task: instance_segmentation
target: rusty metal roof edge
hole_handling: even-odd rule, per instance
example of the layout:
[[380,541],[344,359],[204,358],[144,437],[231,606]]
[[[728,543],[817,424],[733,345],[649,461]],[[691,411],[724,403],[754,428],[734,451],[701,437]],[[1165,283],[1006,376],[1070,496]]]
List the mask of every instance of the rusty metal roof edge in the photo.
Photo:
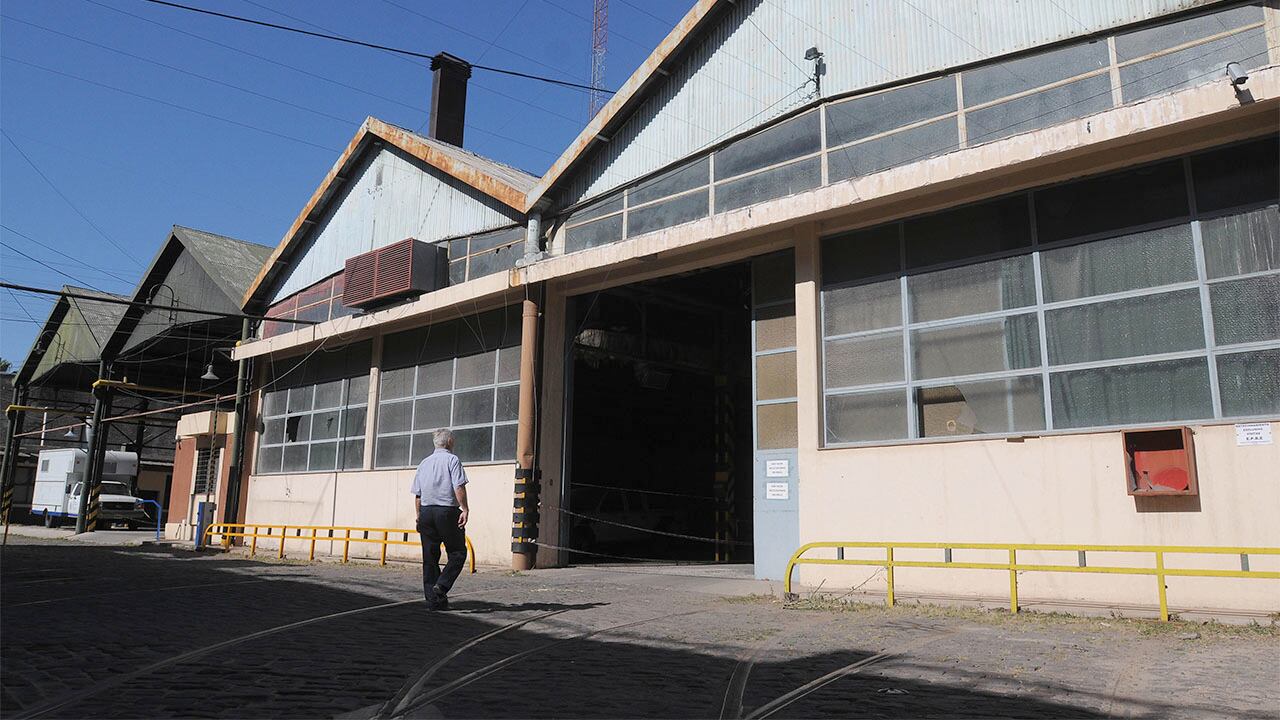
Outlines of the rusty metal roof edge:
[[698,29],[713,15],[713,10],[725,3],[732,4],[734,0],[699,0],[695,4],[580,133],[572,143],[544,174],[536,186],[528,193],[523,211],[527,212],[536,205],[594,144],[597,138],[615,121],[626,119],[625,111],[647,88],[665,62],[680,52]]
[[458,162],[441,152],[416,134],[373,117],[369,115],[324,178],[250,285],[240,301],[241,308],[248,308],[279,267],[287,263],[293,250],[303,235],[303,226],[308,223],[319,208],[331,199],[331,190],[344,171],[357,161],[373,138],[387,142],[444,173],[522,213],[528,212],[527,193],[480,169]]

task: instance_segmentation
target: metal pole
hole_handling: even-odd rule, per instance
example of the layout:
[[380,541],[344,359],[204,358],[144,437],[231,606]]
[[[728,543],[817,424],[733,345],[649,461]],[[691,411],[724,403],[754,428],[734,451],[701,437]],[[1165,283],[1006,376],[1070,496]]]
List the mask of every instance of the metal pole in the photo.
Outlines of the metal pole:
[[[234,409],[235,415],[231,466],[229,472],[227,492],[223,516],[223,523],[238,523],[239,499],[244,471],[246,432],[248,425],[249,360],[243,358],[238,362],[236,396]],[[248,319],[243,319],[241,343],[249,339],[250,323]]]
[[[0,487],[2,487],[2,504],[0,510],[3,515],[4,531],[0,546],[7,545],[7,538],[11,519],[17,462],[21,439],[17,434],[24,419],[25,411],[15,408],[7,411],[9,423],[6,435],[5,446],[5,455],[3,466],[0,470]],[[26,386],[16,388],[14,405],[20,406],[26,404],[27,393]]]
[[536,419],[536,362],[538,350],[538,303],[528,298],[523,303],[520,367],[520,385],[516,456],[517,461],[512,536],[512,569],[527,570],[534,567],[536,558],[538,477],[535,465]]
[[[101,473],[106,434],[102,421],[106,414],[106,406],[109,401],[109,389],[105,387],[93,387],[94,405],[87,446],[89,456],[81,492],[76,525],[76,535],[95,529],[97,507],[89,508],[95,501],[99,477]],[[99,363],[99,379],[108,378],[109,368],[108,363],[104,360]]]

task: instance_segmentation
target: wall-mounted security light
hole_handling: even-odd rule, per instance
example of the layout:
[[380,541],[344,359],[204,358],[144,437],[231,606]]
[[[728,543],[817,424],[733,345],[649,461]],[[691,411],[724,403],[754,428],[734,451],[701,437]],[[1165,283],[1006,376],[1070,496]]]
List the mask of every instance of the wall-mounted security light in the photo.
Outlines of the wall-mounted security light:
[[818,50],[817,46],[807,49],[804,58],[807,61],[813,61],[822,57],[822,53]]
[[806,50],[804,59],[814,63],[813,75],[809,80],[814,83],[814,96],[820,96],[821,92],[821,78],[826,72],[826,66],[823,59],[824,55],[815,45]]
[[1229,62],[1226,68],[1226,71],[1232,85],[1238,88],[1244,85],[1250,77],[1238,62]]

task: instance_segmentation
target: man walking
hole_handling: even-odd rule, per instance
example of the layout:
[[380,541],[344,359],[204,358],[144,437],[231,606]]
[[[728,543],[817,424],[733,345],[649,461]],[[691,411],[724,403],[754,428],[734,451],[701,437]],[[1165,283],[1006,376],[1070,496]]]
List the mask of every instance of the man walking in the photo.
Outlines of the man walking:
[[[463,568],[467,553],[464,530],[469,514],[466,486],[468,481],[460,459],[452,453],[455,438],[449,428],[434,431],[434,452],[423,460],[417,468],[411,490],[414,496],[418,530],[423,550],[423,586],[427,608],[434,610],[448,610],[447,594]],[[439,567],[441,542],[445,546],[447,562],[443,571]]]

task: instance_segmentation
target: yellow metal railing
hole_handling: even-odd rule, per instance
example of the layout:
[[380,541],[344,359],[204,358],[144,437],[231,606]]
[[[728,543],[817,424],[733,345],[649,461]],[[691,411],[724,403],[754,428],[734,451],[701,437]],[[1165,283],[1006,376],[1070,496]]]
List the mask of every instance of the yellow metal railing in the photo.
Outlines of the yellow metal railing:
[[[1169,617],[1165,579],[1170,576],[1189,577],[1280,579],[1280,572],[1249,570],[1249,555],[1280,555],[1280,548],[1239,547],[1156,546],[1035,544],[884,542],[814,542],[800,546],[787,563],[784,587],[786,593],[791,594],[793,569],[801,564],[877,566],[885,569],[887,586],[886,605],[894,605],[895,581],[894,568],[922,568],[1000,570],[1008,571],[1010,587],[1010,612],[1018,613],[1018,574],[1024,572],[1048,572],[1147,575],[1156,577],[1161,621],[1167,621]],[[1241,570],[1178,568],[1166,567],[1165,556],[1194,554],[1239,555]],[[1086,563],[1089,552],[1148,554],[1153,555],[1153,567],[1091,566]],[[1074,552],[1078,556],[1076,565],[1021,564],[1016,555],[1020,552]],[[1003,551],[1008,553],[1008,562],[956,562],[951,559],[953,550]],[[900,560],[894,557],[894,550],[943,550],[943,561]],[[845,549],[884,551],[884,559],[844,558]],[[836,558],[803,557],[814,549],[836,549]]]
[[[416,530],[343,526],[322,526],[245,523],[213,523],[205,530],[205,543],[209,542],[215,535],[220,536],[224,546],[229,545],[233,538],[250,538],[250,556],[255,556],[259,538],[278,541],[277,558],[285,558],[285,541],[300,541],[309,543],[308,561],[314,561],[316,542],[337,542],[343,544],[342,562],[349,562],[351,543],[373,543],[381,546],[380,564],[385,565],[387,558],[387,546],[392,545],[418,546],[420,541],[409,537],[418,535]],[[476,572],[475,552],[471,540],[465,537],[471,574]],[[400,535],[402,539],[391,539]]]

